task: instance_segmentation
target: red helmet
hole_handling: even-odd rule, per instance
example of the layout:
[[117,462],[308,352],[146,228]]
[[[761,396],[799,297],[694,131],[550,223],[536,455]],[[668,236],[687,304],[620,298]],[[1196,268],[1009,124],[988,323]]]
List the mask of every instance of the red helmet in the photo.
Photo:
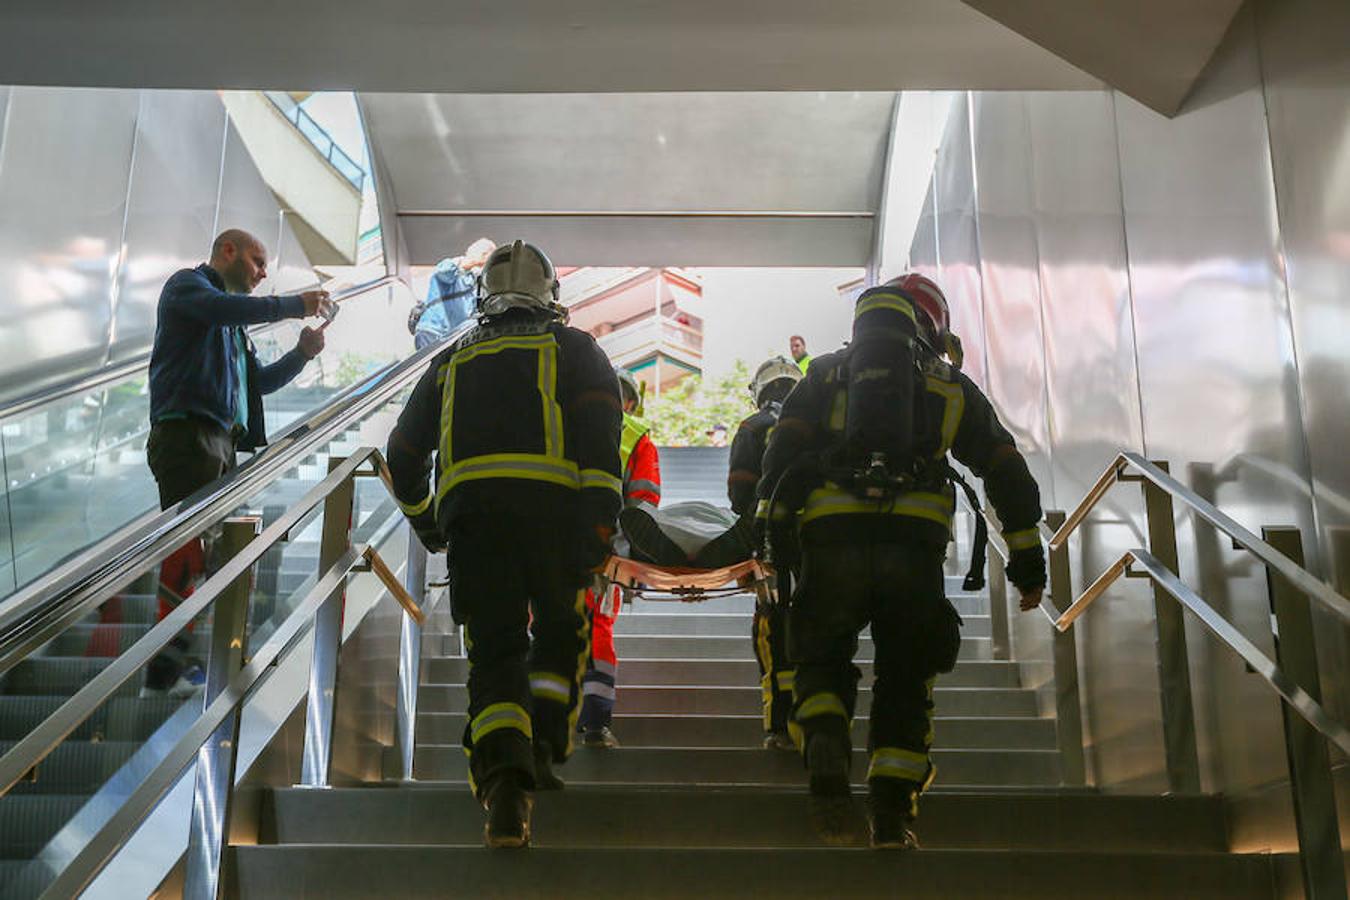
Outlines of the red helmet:
[[920,314],[917,324],[921,337],[938,353],[944,352],[946,339],[950,328],[950,315],[947,301],[940,287],[932,280],[918,273],[907,273],[887,281],[885,286],[897,290],[911,300]]

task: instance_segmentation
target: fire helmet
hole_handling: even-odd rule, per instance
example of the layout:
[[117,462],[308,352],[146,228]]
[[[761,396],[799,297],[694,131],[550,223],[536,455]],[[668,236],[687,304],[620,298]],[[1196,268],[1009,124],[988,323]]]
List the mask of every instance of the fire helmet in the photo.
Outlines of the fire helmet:
[[767,360],[758,367],[748,388],[757,407],[761,407],[766,401],[761,399],[767,388],[775,382],[786,380],[793,384],[801,380],[804,376],[798,364],[782,356],[776,356]]
[[535,245],[518,240],[511,244],[498,247],[489,255],[477,279],[478,311],[482,316],[495,316],[514,308],[522,308],[550,312],[562,319],[566,317],[566,310],[558,302],[559,284],[554,266],[547,256]]

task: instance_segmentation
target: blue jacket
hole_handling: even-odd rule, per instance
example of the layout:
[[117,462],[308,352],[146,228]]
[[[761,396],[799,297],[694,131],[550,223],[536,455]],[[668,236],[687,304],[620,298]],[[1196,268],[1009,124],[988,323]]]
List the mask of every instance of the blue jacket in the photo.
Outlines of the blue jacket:
[[[222,277],[207,264],[179,271],[168,279],[159,298],[156,329],[149,370],[151,423],[185,414],[207,417],[229,432],[234,427],[238,390],[235,332],[249,325],[305,316],[300,296],[258,297],[227,292]],[[252,450],[266,444],[261,397],[294,380],[309,359],[297,347],[266,367],[259,364],[252,342],[245,336],[247,349],[248,431],[236,441],[239,449]]]
[[417,323],[415,331],[431,333],[439,340],[447,337],[474,314],[476,301],[476,276],[463,270],[453,259],[445,259],[438,264],[430,280],[423,313]]

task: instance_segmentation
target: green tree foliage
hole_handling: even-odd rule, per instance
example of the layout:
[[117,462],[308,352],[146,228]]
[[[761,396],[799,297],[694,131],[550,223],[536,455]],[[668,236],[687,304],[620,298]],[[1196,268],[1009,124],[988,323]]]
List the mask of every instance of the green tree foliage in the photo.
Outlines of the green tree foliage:
[[747,385],[750,379],[749,366],[742,360],[737,360],[731,371],[717,380],[709,381],[698,375],[690,375],[663,393],[660,398],[649,398],[645,404],[645,417],[652,426],[652,439],[659,446],[711,446],[712,441],[707,432],[719,423],[726,427],[728,444],[740,422],[754,411]]

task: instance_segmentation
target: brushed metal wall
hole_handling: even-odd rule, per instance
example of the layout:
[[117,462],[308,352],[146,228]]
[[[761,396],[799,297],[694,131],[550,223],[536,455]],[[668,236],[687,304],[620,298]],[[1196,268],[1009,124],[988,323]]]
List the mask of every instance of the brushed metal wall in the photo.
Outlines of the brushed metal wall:
[[[283,231],[277,203],[262,180],[214,92],[0,87],[0,330],[0,402],[147,350],[153,338],[155,307],[163,280],[176,269],[204,261],[217,228],[244,226],[267,243],[276,269]],[[287,259],[279,261],[289,271],[309,269],[293,234],[287,234]]]
[[[1350,405],[1350,167],[1350,60],[1342,36],[1350,31],[1350,7],[1332,0],[1270,1],[1243,10],[1182,113],[1169,121],[1112,92],[977,93],[953,107],[934,171],[932,196],[910,245],[911,265],[938,276],[951,293],[971,356],[982,357],[985,385],[1040,480],[1047,507],[1074,505],[1118,449],[1132,449],[1169,462],[1175,475],[1250,527],[1293,524],[1303,531],[1310,568],[1350,591]],[[1140,584],[1124,582],[1077,625],[1089,760],[1095,782],[1118,791],[1165,790],[1152,600]],[[1188,640],[1204,786],[1234,795],[1253,794],[1287,777],[1278,707],[1263,684],[1191,622]],[[1177,520],[1181,573],[1260,646],[1273,646],[1263,571],[1202,525],[1183,515]],[[1071,548],[1078,589],[1125,549],[1143,544],[1146,525],[1137,488],[1119,486]],[[1326,617],[1319,628],[1322,683],[1330,705],[1344,716],[1350,687],[1346,630]],[[1045,646],[1035,624],[1020,620],[1013,635],[1020,655],[1043,660]],[[966,196],[974,196],[974,242],[966,226]],[[982,311],[984,332],[970,326],[973,310]]]

